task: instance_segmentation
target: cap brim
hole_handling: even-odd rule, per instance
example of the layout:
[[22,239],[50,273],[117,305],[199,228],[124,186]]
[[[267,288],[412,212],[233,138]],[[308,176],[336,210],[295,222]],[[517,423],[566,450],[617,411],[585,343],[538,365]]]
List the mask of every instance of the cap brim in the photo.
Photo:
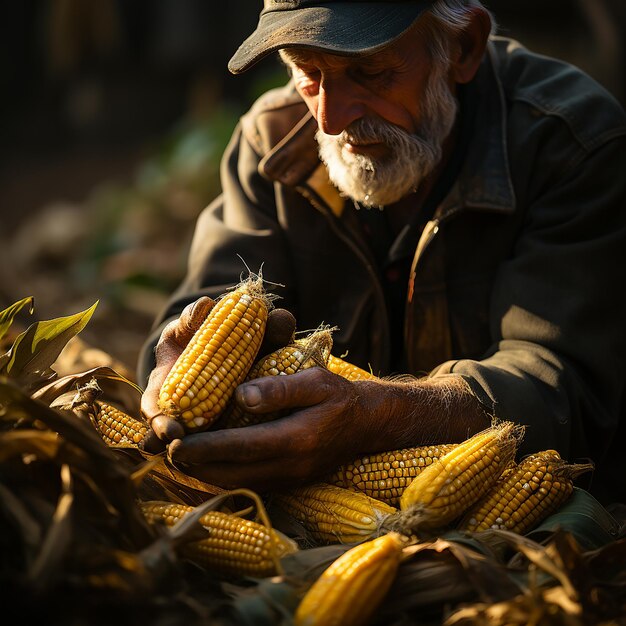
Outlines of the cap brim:
[[433,2],[400,2],[391,4],[387,2],[338,2],[333,4],[289,10],[262,12],[256,30],[242,44],[229,62],[228,68],[234,74],[241,73],[267,55],[281,48],[299,47],[348,56],[371,53],[386,46],[405,32],[423,11],[431,6]]

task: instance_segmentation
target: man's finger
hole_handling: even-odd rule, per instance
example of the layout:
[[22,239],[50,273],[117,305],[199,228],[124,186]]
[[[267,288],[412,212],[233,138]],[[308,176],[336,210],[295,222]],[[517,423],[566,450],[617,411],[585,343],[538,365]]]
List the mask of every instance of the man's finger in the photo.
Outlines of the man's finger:
[[156,352],[157,362],[161,359],[171,359],[172,354],[175,360],[182,350],[189,342],[191,338],[215,305],[215,301],[211,298],[207,296],[203,296],[185,307],[178,318],[172,320],[164,327],[156,347]]
[[187,331],[194,332],[206,318],[217,302],[208,296],[203,296],[189,305],[187,305],[180,316],[181,324]]
[[288,345],[293,342],[296,325],[296,320],[292,313],[285,309],[277,308],[269,312],[266,328],[261,346],[259,350],[259,357],[264,356],[272,352]]
[[255,463],[283,457],[286,449],[296,452],[310,445],[310,429],[304,428],[308,418],[306,410],[299,412],[298,416],[282,418],[268,423],[239,428],[210,431],[194,434],[172,441],[167,449],[173,461],[195,464],[225,462]]
[[[331,385],[343,384],[342,379],[318,367],[313,367],[288,376],[269,376],[256,379],[238,386],[235,392],[236,402],[246,411],[254,413],[263,413],[276,411],[282,409],[313,406],[326,400],[332,393]],[[350,384],[346,380],[344,384]]]
[[181,313],[176,325],[173,329],[172,338],[175,342],[185,347],[215,305],[215,300],[207,296],[203,296],[194,302],[186,306]]
[[185,432],[181,423],[170,417],[160,414],[152,419],[150,423],[151,427],[159,439],[166,442],[177,440],[184,436]]

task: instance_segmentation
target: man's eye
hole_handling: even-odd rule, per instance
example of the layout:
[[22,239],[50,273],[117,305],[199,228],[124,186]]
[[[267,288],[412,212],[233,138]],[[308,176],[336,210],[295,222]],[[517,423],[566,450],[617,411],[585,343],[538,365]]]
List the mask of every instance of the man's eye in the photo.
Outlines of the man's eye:
[[386,68],[379,69],[371,68],[362,68],[358,70],[358,73],[362,78],[367,79],[374,80],[386,77],[389,73],[389,70]]
[[294,68],[295,72],[300,74],[309,78],[319,78],[320,72],[317,68],[311,67],[295,66]]

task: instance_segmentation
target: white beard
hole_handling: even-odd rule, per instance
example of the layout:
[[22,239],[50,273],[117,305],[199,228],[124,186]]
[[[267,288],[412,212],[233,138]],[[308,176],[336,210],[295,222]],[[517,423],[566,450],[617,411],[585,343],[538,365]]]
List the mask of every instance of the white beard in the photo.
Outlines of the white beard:
[[[447,64],[435,63],[427,84],[422,111],[422,119],[419,130],[414,134],[409,133],[397,126],[378,118],[362,118],[354,122],[338,135],[328,135],[319,130],[316,134],[320,157],[327,167],[330,179],[342,194],[368,207],[382,207],[394,203],[417,189],[441,159],[443,142],[451,131],[458,111],[458,104],[451,92],[446,80]],[[373,158],[360,154],[355,154],[345,149],[345,144],[352,143],[381,142],[387,146],[388,154],[383,158]]]

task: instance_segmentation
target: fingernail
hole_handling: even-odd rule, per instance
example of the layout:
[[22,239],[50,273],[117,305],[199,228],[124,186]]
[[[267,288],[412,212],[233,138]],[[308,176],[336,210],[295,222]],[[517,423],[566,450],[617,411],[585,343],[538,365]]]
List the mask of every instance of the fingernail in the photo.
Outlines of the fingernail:
[[173,419],[162,415],[158,415],[152,420],[151,424],[152,428],[160,439],[166,442],[171,441],[175,439],[180,438],[184,435],[184,430],[181,424]]
[[177,453],[183,442],[179,439],[175,439],[169,443],[167,447],[167,456],[170,461],[173,461],[175,456],[177,456]]
[[251,408],[256,406],[260,404],[262,397],[261,393],[259,389],[256,385],[246,385],[240,388],[240,398],[244,404]]

